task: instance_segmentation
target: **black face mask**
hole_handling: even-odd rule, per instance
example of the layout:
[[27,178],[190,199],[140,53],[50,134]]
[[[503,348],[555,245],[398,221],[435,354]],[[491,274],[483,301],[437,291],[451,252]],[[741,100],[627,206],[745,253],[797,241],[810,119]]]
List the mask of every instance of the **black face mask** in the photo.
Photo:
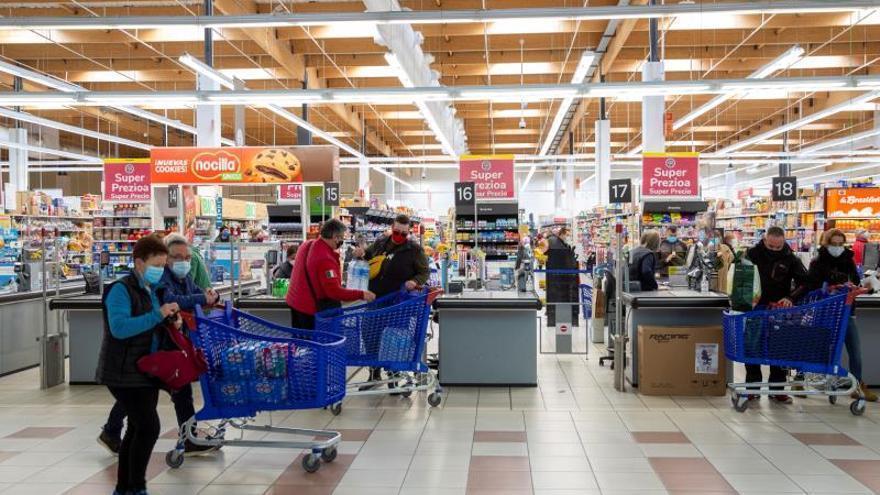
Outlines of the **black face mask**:
[[342,247],[344,243],[344,240],[337,240],[336,243],[336,249],[338,249]]

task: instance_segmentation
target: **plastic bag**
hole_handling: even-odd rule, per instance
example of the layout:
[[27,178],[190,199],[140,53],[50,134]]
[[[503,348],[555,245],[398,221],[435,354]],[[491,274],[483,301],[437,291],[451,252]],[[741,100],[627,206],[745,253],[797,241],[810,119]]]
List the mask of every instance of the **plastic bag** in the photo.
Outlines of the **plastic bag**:
[[756,266],[747,261],[744,261],[731,265],[728,279],[731,308],[737,311],[748,311],[752,310],[761,298],[761,290],[760,275]]

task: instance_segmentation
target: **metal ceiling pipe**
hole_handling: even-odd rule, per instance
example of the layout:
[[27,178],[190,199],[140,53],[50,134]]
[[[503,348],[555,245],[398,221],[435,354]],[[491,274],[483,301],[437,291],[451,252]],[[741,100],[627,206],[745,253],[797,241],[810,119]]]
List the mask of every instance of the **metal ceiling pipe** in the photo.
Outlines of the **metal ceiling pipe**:
[[549,20],[573,20],[654,19],[685,14],[703,15],[714,14],[795,14],[847,12],[878,7],[876,0],[759,0],[761,1],[726,3],[682,3],[661,5],[627,6],[529,8],[484,10],[451,10],[291,13],[256,14],[233,16],[202,17],[185,15],[173,16],[55,17],[12,17],[0,18],[0,28],[10,30],[59,29],[76,30],[169,28],[183,26],[222,28],[277,27],[335,25],[372,23],[377,24],[443,24],[542,19]]

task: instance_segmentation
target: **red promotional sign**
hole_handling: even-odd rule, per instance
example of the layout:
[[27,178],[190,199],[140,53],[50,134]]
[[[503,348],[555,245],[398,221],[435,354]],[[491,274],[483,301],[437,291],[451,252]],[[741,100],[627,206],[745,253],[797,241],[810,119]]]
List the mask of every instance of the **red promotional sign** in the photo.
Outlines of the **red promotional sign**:
[[738,191],[738,199],[746,199],[752,196],[753,194],[753,188],[749,188],[742,190]]
[[284,184],[279,186],[278,196],[279,200],[296,200],[298,201],[302,199],[302,184]]
[[476,187],[476,198],[481,199],[515,199],[514,180],[514,155],[469,155],[461,157],[460,164],[460,182],[474,182]]
[[151,168],[149,159],[133,159],[129,160],[119,159],[109,159],[104,161],[104,201],[138,203],[151,201]]
[[649,197],[696,197],[700,196],[699,181],[699,153],[643,153],[642,196]]

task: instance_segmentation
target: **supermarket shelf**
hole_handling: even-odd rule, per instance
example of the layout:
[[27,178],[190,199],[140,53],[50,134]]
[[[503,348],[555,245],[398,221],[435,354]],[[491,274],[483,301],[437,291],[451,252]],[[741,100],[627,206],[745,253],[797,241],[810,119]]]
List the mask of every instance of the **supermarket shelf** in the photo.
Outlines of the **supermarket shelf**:
[[135,243],[138,241],[136,240],[95,240],[92,242],[99,243]]
[[[512,244],[519,243],[519,240],[479,240],[479,244]],[[476,242],[473,240],[456,240],[457,243],[468,243],[470,244]]]
[[97,215],[92,218],[134,218],[151,219],[152,217],[153,216],[139,215],[103,215],[105,216],[99,215]]
[[[483,232],[498,231],[518,231],[520,227],[511,227],[509,228],[478,228],[478,230]],[[476,230],[472,227],[456,227],[456,230],[464,230],[471,231]]]
[[7,216],[18,218],[27,218],[50,219],[75,220],[91,221],[93,217],[85,216],[66,216],[44,215],[18,214],[12,213]]
[[152,230],[152,226],[141,227],[143,226],[96,226],[92,228],[95,229],[138,229],[142,230],[146,229],[148,230]]
[[[133,253],[133,251],[106,251],[111,255],[129,255]],[[103,251],[98,252],[98,254],[104,253],[103,252]]]
[[874,216],[869,217],[867,216],[862,217],[860,216],[837,216],[835,217],[828,217],[825,219],[826,221],[837,220],[876,220],[880,221],[880,217]]
[[766,212],[762,213],[758,213],[746,214],[727,216],[717,216],[716,221],[728,219],[746,218],[759,217],[768,217],[773,216],[774,212]]

